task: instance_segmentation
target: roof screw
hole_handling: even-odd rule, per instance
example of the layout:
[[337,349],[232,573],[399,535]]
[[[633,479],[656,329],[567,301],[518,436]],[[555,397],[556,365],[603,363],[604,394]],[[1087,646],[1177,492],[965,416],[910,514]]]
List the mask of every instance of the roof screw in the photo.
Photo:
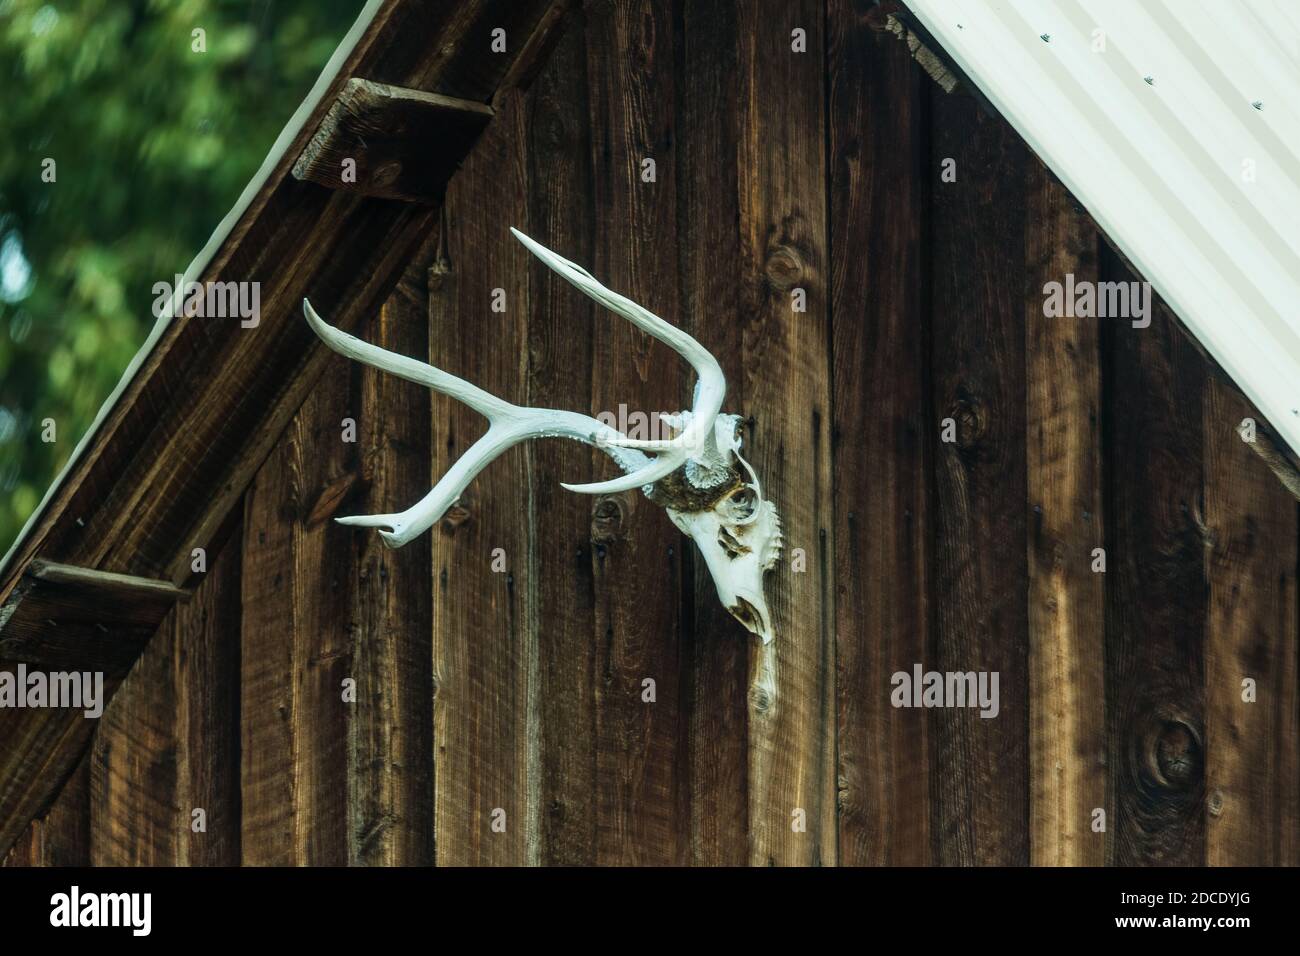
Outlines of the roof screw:
[[1149,85],[1154,86],[1154,78],[1152,75],[1148,75],[1143,78],[1145,82]]
[[1050,34],[1043,33],[1045,34],[1040,34],[1040,38],[1045,42],[1050,42],[1051,38]]
[[1258,110],[1262,110],[1263,104],[1261,100],[1254,100],[1251,104],[1254,109]]

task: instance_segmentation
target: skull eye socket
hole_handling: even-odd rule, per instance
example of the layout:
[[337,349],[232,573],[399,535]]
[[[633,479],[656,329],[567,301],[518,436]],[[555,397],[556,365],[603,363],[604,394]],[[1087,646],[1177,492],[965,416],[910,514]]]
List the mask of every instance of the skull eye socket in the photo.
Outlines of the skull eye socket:
[[734,522],[746,522],[754,516],[758,503],[758,497],[751,486],[743,486],[735,491],[727,498],[723,509],[725,517]]

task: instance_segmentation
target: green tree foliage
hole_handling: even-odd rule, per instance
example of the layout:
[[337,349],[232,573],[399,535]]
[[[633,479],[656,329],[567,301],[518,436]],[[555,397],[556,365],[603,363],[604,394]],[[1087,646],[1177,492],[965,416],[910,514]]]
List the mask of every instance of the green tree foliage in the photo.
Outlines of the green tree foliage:
[[[239,196],[364,3],[359,0],[0,0],[0,388],[0,553],[6,551],[154,324],[152,285],[183,271]],[[55,422],[55,442],[42,442],[43,420]]]

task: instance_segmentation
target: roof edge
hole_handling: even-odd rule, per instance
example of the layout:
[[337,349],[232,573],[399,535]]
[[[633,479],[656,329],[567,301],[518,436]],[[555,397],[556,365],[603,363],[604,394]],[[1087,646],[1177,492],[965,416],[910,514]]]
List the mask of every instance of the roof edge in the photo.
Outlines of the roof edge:
[[[261,165],[235,203],[185,270],[183,282],[177,292],[191,281],[197,281],[276,169],[331,86],[339,71],[352,53],[386,0],[369,0],[325,65],[307,95],[281,131]],[[87,429],[0,561],[0,580],[9,573],[11,564],[73,469],[96,438],[100,429],[161,339],[174,318],[176,298],[160,316]]]

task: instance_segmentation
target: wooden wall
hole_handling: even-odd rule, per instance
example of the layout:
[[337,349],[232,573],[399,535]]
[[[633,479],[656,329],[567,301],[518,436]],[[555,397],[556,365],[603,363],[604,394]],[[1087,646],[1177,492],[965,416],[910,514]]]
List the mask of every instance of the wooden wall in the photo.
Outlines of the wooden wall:
[[[394,553],[332,516],[404,509],[484,430],[472,412],[337,358],[260,469],[236,528],[191,603],[175,610],[108,708],[81,769],[5,862],[151,864],[1290,864],[1300,862],[1300,697],[1297,690],[1297,506],[1234,430],[1253,410],[1188,341],[1163,305],[1145,330],[1118,319],[1044,319],[1041,286],[1055,278],[1128,279],[1124,263],[1005,122],[985,114],[970,95],[938,91],[864,0],[590,2],[574,12],[527,94],[511,93],[449,190],[441,220],[364,337],[432,361],[514,401],[592,411],[676,409],[690,404],[685,363],[546,272],[507,233],[514,224],[693,334],[715,352],[729,376],[728,407],[747,416],[746,450],[783,515],[787,552],[768,584],[778,637],[763,649],[722,611],[694,548],[639,494],[581,497],[558,487],[611,473],[603,457],[571,441],[516,448],[484,473],[435,532]],[[1001,713],[893,708],[890,676],[913,668],[998,671]],[[192,831],[193,808],[206,810],[206,833]],[[805,30],[806,52],[792,51],[792,30]]]

